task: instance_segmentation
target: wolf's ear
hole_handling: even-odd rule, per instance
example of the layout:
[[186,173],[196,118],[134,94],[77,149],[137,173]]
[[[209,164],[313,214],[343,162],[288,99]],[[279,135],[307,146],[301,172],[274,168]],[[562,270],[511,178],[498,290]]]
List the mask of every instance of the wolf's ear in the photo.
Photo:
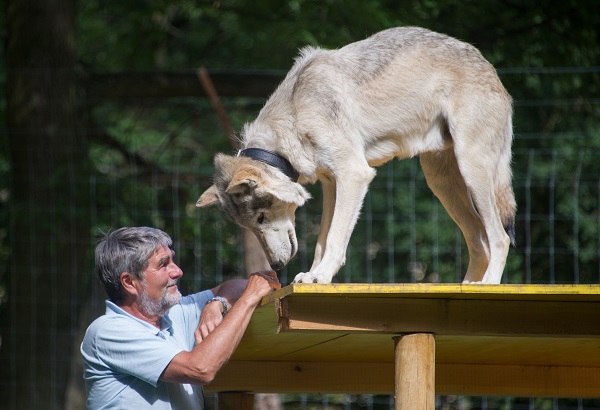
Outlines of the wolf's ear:
[[244,179],[236,180],[231,182],[228,186],[225,192],[230,195],[247,192],[252,188],[256,187],[257,183],[255,179],[246,178]]
[[259,176],[254,169],[245,167],[237,170],[234,175],[225,191],[228,194],[233,194],[246,192],[256,187],[258,183]]
[[311,197],[307,190],[301,185],[297,183],[293,182],[291,184],[289,180],[284,183],[280,183],[273,186],[270,189],[266,189],[267,192],[276,198],[284,202],[288,203],[292,203],[298,206],[303,206]]
[[196,207],[200,208],[209,206],[218,203],[217,186],[213,185],[207,189],[200,197],[196,203]]

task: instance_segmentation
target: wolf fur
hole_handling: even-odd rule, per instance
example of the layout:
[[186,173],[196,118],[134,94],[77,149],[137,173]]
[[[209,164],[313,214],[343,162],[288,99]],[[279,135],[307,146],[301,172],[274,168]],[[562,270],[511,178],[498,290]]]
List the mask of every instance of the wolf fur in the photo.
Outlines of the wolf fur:
[[253,122],[245,125],[241,133],[241,148],[255,147],[272,151],[287,159],[301,176],[295,183],[278,169],[250,158],[216,154],[214,184],[202,194],[197,203],[200,208],[216,204],[237,223],[250,229],[258,238],[272,267],[277,270],[288,263],[298,250],[293,213],[311,197],[302,185],[320,181],[323,189],[323,207],[320,230],[311,269],[295,276],[294,282],[329,283],[345,262],[346,249],[376,167],[394,158],[404,159],[418,155],[428,184],[463,233],[471,257],[463,282],[500,283],[510,244],[514,239],[515,201],[511,183],[512,101],[493,68],[475,47],[448,36],[417,27],[389,29],[336,50],[307,47],[302,49],[292,68]]

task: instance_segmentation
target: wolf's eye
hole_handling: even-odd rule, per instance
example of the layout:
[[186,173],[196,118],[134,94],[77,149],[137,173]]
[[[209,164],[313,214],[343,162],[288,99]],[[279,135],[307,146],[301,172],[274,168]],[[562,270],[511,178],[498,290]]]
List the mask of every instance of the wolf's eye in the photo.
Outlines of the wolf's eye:
[[264,213],[260,213],[258,217],[257,221],[259,224],[263,224],[264,222],[265,217]]

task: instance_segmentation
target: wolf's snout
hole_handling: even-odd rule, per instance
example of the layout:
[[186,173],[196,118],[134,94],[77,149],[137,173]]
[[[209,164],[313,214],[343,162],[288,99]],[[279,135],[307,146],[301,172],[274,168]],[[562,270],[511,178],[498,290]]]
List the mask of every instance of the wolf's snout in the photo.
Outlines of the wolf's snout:
[[296,255],[297,249],[297,241],[295,236],[295,232],[292,230],[288,232],[289,242],[290,240],[291,249],[290,258],[294,257]]
[[285,263],[279,260],[279,261],[274,262],[270,264],[271,268],[276,271],[280,270],[281,269],[285,266]]

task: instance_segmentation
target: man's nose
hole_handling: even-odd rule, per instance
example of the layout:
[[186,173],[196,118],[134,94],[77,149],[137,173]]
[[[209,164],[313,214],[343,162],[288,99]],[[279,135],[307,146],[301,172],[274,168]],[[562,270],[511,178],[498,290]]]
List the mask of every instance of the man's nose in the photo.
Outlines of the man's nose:
[[174,263],[172,263],[170,267],[169,274],[170,278],[174,278],[173,279],[181,277],[183,275],[183,271],[179,268],[179,266]]

